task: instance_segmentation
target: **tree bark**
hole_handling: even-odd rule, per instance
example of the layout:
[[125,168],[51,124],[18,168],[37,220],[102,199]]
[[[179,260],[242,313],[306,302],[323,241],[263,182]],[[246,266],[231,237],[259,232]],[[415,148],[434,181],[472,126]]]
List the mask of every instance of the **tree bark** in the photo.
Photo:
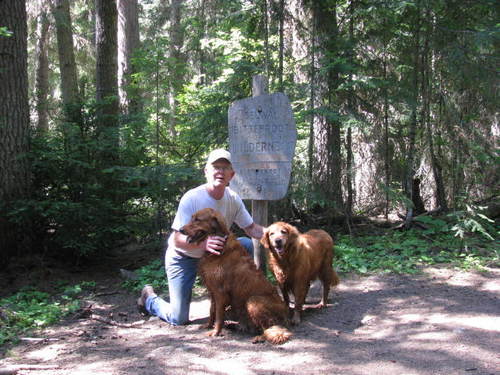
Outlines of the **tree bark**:
[[81,104],[79,99],[78,90],[77,68],[75,60],[73,40],[72,22],[70,14],[70,5],[68,0],[54,0],[54,4],[53,12],[55,20],[58,49],[60,73],[61,77],[61,87],[62,99],[65,110],[67,122],[81,123]]
[[317,22],[318,46],[320,53],[319,65],[326,71],[323,76],[317,78],[323,80],[324,84],[320,86],[319,99],[323,104],[322,108],[326,115],[318,115],[314,127],[314,139],[316,164],[314,168],[314,179],[317,185],[322,187],[323,194],[332,201],[337,212],[342,212],[344,208],[341,183],[342,166],[341,153],[341,124],[338,118],[339,107],[335,93],[340,83],[338,69],[331,63],[338,51],[338,31],[336,7],[336,1],[318,1],[313,8],[313,16]]
[[431,120],[431,99],[433,96],[432,73],[433,75],[433,56],[429,46],[431,37],[433,33],[433,19],[429,7],[426,12],[427,30],[425,37],[425,46],[424,50],[425,62],[423,69],[423,82],[424,82],[422,90],[424,94],[425,120],[425,127],[426,131],[433,177],[434,177],[435,187],[435,193],[434,193],[438,209],[445,211],[448,209],[446,199],[444,184],[442,174],[442,167],[435,150],[434,137]]
[[284,49],[284,35],[285,13],[285,4],[284,0],[280,0],[279,11],[279,69],[278,73],[279,85],[279,92],[283,92],[284,88],[283,87],[283,71]]
[[171,137],[176,137],[177,109],[178,104],[176,98],[184,80],[185,60],[182,51],[184,40],[184,32],[181,24],[182,0],[171,0],[170,15],[170,27],[169,31],[170,37],[170,45],[169,49],[170,61],[170,77],[169,84],[168,101],[170,113],[169,118],[169,132]]
[[[415,167],[414,169],[415,155],[416,134],[417,128],[417,112],[419,97],[419,78],[420,63],[419,65],[420,57],[420,9],[418,6],[417,11],[418,13],[416,17],[414,35],[415,44],[414,49],[413,83],[413,89],[412,87],[413,96],[411,106],[411,116],[409,126],[408,147],[405,171],[406,175],[405,184],[405,190],[407,199],[411,202],[413,202],[414,195],[413,191],[414,187]],[[408,204],[405,221],[405,228],[409,228],[411,225],[412,219],[414,215],[414,207],[410,204]]]
[[[347,193],[345,206],[346,222],[349,230],[353,210],[354,196],[354,192],[353,185],[354,181],[353,166],[353,159],[354,159],[352,147],[352,128],[349,124],[347,131],[346,142],[346,185]],[[355,5],[351,2],[349,6],[349,39],[354,42],[354,17]],[[355,116],[355,94],[351,88],[347,99],[347,105],[349,116]],[[355,53],[353,44],[348,51],[349,61],[354,67],[354,57]],[[352,71],[348,76],[348,86],[352,87],[353,77]]]
[[117,159],[118,143],[118,117],[119,111],[117,69],[117,9],[116,0],[96,0],[96,46],[97,50],[96,67],[96,98],[98,105],[97,118],[97,122],[99,137],[102,149],[101,161],[106,165],[111,165]]
[[0,267],[6,264],[11,255],[19,251],[26,250],[30,229],[25,225],[21,227],[8,221],[6,214],[16,200],[29,197],[31,185],[31,177],[29,161],[25,157],[30,148],[27,58],[27,18],[25,2],[16,0],[2,0],[0,4],[0,21],[13,34],[0,37],[0,251],[2,255],[0,259]]
[[136,114],[142,112],[142,108],[141,91],[138,84],[134,82],[133,75],[136,71],[132,58],[134,54],[141,46],[139,32],[138,7],[137,0],[118,0],[118,34],[117,38],[118,46],[118,76],[120,103],[122,110],[125,114]]
[[47,103],[49,86],[48,71],[48,48],[47,44],[48,40],[48,36],[49,24],[44,0],[39,0],[40,13],[37,22],[37,34],[36,57],[37,61],[36,68],[36,85],[35,89],[36,99],[36,110],[37,118],[36,129],[39,134],[47,133],[48,129],[48,107]]

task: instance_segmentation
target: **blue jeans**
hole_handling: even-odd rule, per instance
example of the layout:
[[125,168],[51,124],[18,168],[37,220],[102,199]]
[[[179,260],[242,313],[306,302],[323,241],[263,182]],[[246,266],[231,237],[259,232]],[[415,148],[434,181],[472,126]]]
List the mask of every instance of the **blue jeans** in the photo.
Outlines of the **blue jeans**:
[[[168,285],[170,297],[170,303],[157,296],[147,298],[145,304],[146,310],[151,314],[173,325],[183,325],[189,323],[189,310],[192,294],[192,289],[196,279],[197,269],[199,258],[193,258],[178,254],[172,250],[165,253],[165,267],[168,280]],[[253,244],[251,239],[246,237],[239,237],[239,241],[247,251],[253,259]]]

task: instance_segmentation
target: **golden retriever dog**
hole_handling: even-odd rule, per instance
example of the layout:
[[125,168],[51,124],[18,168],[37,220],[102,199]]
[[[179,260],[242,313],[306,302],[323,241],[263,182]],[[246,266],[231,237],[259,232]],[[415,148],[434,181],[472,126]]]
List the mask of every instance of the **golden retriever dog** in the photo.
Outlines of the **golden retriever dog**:
[[292,323],[297,325],[300,321],[300,316],[311,282],[318,278],[322,283],[323,291],[321,302],[314,307],[321,308],[326,307],[330,286],[336,286],[339,282],[339,278],[332,266],[334,241],[329,234],[323,230],[311,230],[305,233],[300,233],[296,227],[284,222],[277,222],[267,227],[261,242],[268,251],[269,265],[275,276],[282,293],[285,303],[289,307],[289,293],[292,293],[295,299],[295,308],[293,314]]
[[221,335],[224,324],[224,316],[226,309],[230,308],[233,318],[239,322],[240,326],[256,330],[260,330],[261,334],[253,338],[253,342],[261,342],[266,340],[273,344],[281,344],[287,341],[293,334],[281,325],[288,323],[288,309],[275,288],[256,267],[248,253],[239,242],[234,234],[230,233],[222,216],[210,207],[196,212],[191,218],[190,222],[181,228],[181,232],[188,236],[188,241],[194,243],[203,242],[210,234],[228,238],[220,255],[206,252],[200,261],[198,271],[204,284],[207,288],[211,299],[210,313],[208,327],[213,329],[208,335],[213,336]]

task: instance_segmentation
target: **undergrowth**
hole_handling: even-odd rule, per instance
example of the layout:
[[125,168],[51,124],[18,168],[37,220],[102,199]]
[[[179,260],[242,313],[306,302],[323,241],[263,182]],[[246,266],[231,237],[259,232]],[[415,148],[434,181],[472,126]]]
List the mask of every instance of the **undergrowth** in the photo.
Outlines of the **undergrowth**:
[[15,342],[19,336],[30,333],[55,323],[63,317],[76,311],[80,308],[80,296],[83,291],[95,287],[95,282],[83,282],[83,283],[71,286],[60,286],[57,294],[51,295],[45,292],[39,291],[31,287],[26,288],[7,298],[0,299],[0,346],[10,341]]
[[354,272],[362,274],[376,272],[417,273],[421,267],[439,264],[447,264],[465,270],[475,269],[480,270],[489,265],[500,265],[500,259],[498,234],[493,227],[489,228],[489,232],[484,231],[457,231],[456,226],[451,226],[443,220],[431,218],[422,218],[421,221],[427,229],[413,229],[405,231],[386,231],[376,236],[341,236],[337,238],[335,249],[336,255],[335,267],[342,272]]
[[[421,218],[427,229],[413,229],[404,231],[386,230],[376,235],[347,235],[335,236],[335,255],[333,267],[340,272],[366,274],[377,272],[386,273],[417,273],[424,266],[444,264],[466,270],[476,269],[480,270],[487,266],[496,266],[500,265],[499,241],[491,235],[485,235],[479,231],[458,232],[454,230],[455,227],[442,220],[433,218]],[[139,279],[125,282],[125,286],[135,291],[139,290],[146,284],[151,284],[156,289],[167,291],[167,284],[164,268],[160,260],[155,260],[148,265],[135,271]],[[267,273],[267,278],[274,282],[274,277],[268,268]],[[496,233],[490,228],[490,233]]]

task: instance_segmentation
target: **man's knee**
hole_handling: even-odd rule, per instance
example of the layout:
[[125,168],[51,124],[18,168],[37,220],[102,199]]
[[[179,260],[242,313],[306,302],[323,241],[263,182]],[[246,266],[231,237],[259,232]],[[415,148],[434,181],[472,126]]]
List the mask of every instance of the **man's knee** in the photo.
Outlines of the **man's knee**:
[[[238,240],[248,253],[253,260],[254,257],[254,248],[252,239],[251,239],[247,237],[239,237]],[[266,260],[265,253],[261,251],[260,258],[260,263],[261,267],[260,268],[264,273],[265,275],[266,271]]]
[[246,237],[239,237],[238,240],[252,258],[253,258],[254,253],[254,249],[252,240],[250,238]]

